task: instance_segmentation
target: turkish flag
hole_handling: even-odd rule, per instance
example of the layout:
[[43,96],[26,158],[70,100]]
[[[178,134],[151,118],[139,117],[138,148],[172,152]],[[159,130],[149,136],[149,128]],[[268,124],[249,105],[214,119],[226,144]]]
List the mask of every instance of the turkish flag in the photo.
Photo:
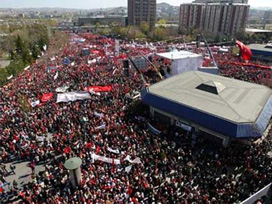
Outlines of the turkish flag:
[[84,88],[86,89],[84,90],[90,92],[88,91],[93,90],[95,92],[110,92],[112,90],[112,86],[110,85],[106,86],[91,86]]
[[53,97],[54,94],[52,93],[43,93],[42,96],[41,101],[44,102],[50,101]]
[[245,45],[241,42],[237,40],[236,43],[238,46],[242,54],[243,59],[246,60],[250,60],[252,56],[252,52],[250,48],[249,47]]

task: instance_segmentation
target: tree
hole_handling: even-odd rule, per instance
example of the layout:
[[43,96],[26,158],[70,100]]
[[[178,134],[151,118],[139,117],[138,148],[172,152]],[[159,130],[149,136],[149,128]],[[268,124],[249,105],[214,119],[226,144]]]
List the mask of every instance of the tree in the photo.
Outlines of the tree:
[[251,37],[250,41],[255,43],[257,39],[257,38],[256,34],[252,34],[254,35],[251,35]]
[[38,41],[38,45],[40,50],[43,51],[44,51],[44,45],[48,45],[48,44],[45,38],[41,37]]
[[97,31],[100,26],[100,23],[98,21],[95,26],[95,30]]
[[156,41],[161,41],[165,39],[166,39],[167,35],[167,32],[165,28],[158,27],[156,28],[155,28],[151,34],[151,38]]
[[139,30],[138,29],[135,33],[135,38],[141,39],[146,38],[146,35]]
[[164,19],[159,19],[161,20],[157,21],[157,24],[162,25],[162,24],[166,24],[168,22]]
[[37,59],[40,54],[40,50],[38,45],[33,45],[31,49],[32,57],[35,59]]
[[142,33],[147,34],[149,30],[149,28],[150,28],[148,23],[146,22],[142,22],[140,25],[140,31],[141,29]]
[[15,42],[16,50],[17,54],[21,54],[23,49],[24,49],[24,45],[25,46],[20,36],[18,35]]
[[98,32],[98,33],[102,35],[107,35],[111,33],[109,28],[104,28],[102,29]]
[[123,37],[127,37],[127,35],[129,31],[129,27],[124,27],[120,29],[120,36]]
[[22,54],[21,54],[23,62],[25,63],[23,64],[31,63],[32,61],[32,57],[31,57],[29,49],[28,50],[25,46],[22,51]]

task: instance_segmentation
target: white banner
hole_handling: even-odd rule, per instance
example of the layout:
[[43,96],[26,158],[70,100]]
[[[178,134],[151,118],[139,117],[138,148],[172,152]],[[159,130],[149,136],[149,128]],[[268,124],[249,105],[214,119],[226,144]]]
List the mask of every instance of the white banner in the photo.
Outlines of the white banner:
[[35,107],[40,104],[40,100],[35,101],[30,103],[32,107]]
[[125,167],[126,174],[127,173],[129,173],[131,171],[132,167],[132,165]]
[[97,62],[97,60],[95,59],[91,60],[88,60],[88,64],[93,64]]
[[115,56],[119,56],[120,52],[120,44],[119,40],[116,39],[115,42]]
[[131,158],[128,154],[124,160],[125,161],[127,161],[133,164],[141,164],[142,162],[141,163],[140,158],[138,158],[138,157],[133,160],[131,160]]
[[105,124],[103,124],[95,128],[97,130],[105,129],[106,128]]
[[147,124],[149,128],[149,130],[153,132],[155,134],[159,134],[162,132],[158,130],[148,122],[147,123]]
[[119,68],[115,68],[112,74],[113,76],[115,74],[118,69]]
[[183,122],[176,121],[176,126],[177,126],[189,132],[192,130],[192,127],[189,126],[182,123]]
[[58,87],[55,91],[59,93],[63,93],[67,91],[66,90],[70,87],[69,86],[65,86],[63,87]]
[[54,77],[54,79],[55,81],[58,77],[58,72],[57,72]]
[[119,154],[121,152],[117,149],[115,150],[109,147],[106,149],[110,152],[117,154]]
[[103,118],[104,116],[104,114],[102,113],[94,112],[94,115],[98,117]]
[[[120,159],[115,159],[111,158],[98,155],[94,153],[91,153],[91,157],[93,160],[97,160],[108,163],[112,164],[113,162],[116,165],[121,164],[121,163]],[[138,157],[133,160],[131,160],[129,155],[123,160],[126,161],[126,160],[133,164],[142,164],[142,163]],[[130,171],[132,167],[128,166],[125,170],[129,170]],[[129,167],[130,167],[129,169],[128,167]]]
[[89,92],[90,94],[100,96],[101,94],[102,93],[96,92],[92,89],[90,89]]
[[8,77],[7,76],[7,80],[9,80],[13,78],[13,75],[12,75]]
[[61,93],[57,94],[57,103],[64,102],[74,101],[79,100],[83,100],[90,99],[91,97],[89,93],[87,92],[69,92],[65,93]]
[[120,164],[120,160],[119,159],[115,159],[102,156],[97,155],[93,153],[92,155],[91,153],[91,156],[93,160],[97,160],[108,163],[112,164],[113,163],[116,165]]
[[31,67],[29,66],[28,66],[23,69],[26,70],[27,70]]

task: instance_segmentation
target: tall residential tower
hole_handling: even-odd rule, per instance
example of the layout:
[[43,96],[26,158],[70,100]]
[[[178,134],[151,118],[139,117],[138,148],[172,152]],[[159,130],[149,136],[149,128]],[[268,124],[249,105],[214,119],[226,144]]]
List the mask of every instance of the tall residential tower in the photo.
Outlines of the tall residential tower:
[[249,5],[245,3],[236,3],[239,2],[247,2],[247,0],[196,0],[197,3],[189,3],[181,4],[180,8],[180,12],[179,27],[180,31],[184,33],[189,33],[194,29],[211,31],[214,34],[218,34],[233,35],[241,30],[245,29],[245,27],[249,11]]
[[139,25],[143,22],[147,22],[151,27],[154,27],[156,22],[156,0],[128,0],[128,24],[131,25]]

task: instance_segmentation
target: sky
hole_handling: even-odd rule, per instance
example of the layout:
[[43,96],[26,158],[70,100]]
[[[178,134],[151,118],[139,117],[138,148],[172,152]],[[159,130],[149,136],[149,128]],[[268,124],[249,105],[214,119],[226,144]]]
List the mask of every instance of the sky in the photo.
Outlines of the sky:
[[[103,8],[110,7],[127,6],[127,0],[0,0],[0,8],[28,8],[49,7],[54,7],[71,8],[84,9]],[[253,7],[272,7],[272,0],[249,0],[249,4]],[[176,6],[181,5],[179,4],[187,2],[192,2],[192,0],[157,0],[157,3],[165,2]]]

